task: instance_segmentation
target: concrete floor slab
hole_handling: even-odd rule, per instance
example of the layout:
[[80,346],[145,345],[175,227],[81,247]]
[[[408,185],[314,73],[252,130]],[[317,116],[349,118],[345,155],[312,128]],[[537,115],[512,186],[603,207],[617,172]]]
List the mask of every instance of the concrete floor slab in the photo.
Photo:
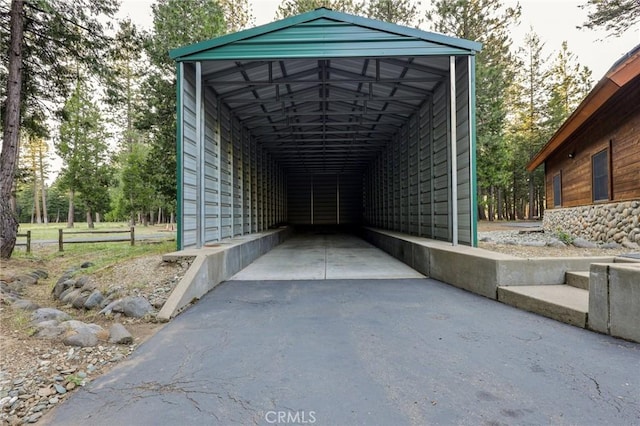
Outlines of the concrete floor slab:
[[407,280],[360,280],[225,282],[145,342],[128,359],[74,394],[39,422],[58,425],[93,425],[274,424],[280,413],[291,423],[324,425],[577,424],[582,425],[637,424],[640,417],[640,345],[591,332],[513,308],[433,280],[415,279]]
[[272,250],[232,277],[231,280],[312,280],[335,279],[389,279],[420,278],[424,276],[403,263],[363,240],[348,234],[309,233],[294,236]]

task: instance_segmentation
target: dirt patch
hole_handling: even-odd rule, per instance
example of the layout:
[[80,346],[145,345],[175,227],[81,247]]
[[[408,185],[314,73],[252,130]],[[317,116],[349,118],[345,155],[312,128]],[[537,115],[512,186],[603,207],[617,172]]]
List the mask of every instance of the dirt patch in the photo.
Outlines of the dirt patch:
[[[15,308],[6,296],[0,296],[0,418],[0,424],[21,424],[27,422],[36,422],[47,410],[60,403],[76,388],[85,384],[108,371],[116,364],[127,357],[135,348],[162,328],[163,324],[156,321],[152,314],[143,318],[129,318],[117,314],[110,316],[99,314],[97,310],[74,309],[53,298],[52,290],[59,277],[78,260],[55,258],[49,260],[13,259],[1,263],[0,280],[7,282],[19,276],[38,270],[48,272],[48,277],[38,279],[37,283],[22,286],[21,299],[29,300],[42,307],[51,307],[67,312],[74,320],[97,324],[107,330],[116,322],[123,324],[133,337],[133,344],[115,345],[102,340],[96,346],[83,348],[66,346],[58,339],[48,340],[31,337],[34,330],[30,322],[31,312]],[[85,275],[101,290],[117,289],[118,295],[131,295],[144,296],[158,309],[189,267],[190,262],[186,260],[177,263],[163,262],[161,254],[146,255],[94,270],[77,269],[73,277]]]

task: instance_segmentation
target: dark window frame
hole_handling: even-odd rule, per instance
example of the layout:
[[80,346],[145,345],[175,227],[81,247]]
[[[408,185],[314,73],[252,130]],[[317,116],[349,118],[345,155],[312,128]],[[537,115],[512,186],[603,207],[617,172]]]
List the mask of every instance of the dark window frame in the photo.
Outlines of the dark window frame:
[[[591,175],[592,203],[601,203],[611,201],[611,179],[610,154],[609,146],[599,151],[591,156]],[[605,167],[604,172],[600,169],[596,171],[596,167]]]
[[[553,175],[552,180],[553,204],[553,208],[562,207],[562,173],[561,171]],[[558,185],[556,188],[556,179]]]

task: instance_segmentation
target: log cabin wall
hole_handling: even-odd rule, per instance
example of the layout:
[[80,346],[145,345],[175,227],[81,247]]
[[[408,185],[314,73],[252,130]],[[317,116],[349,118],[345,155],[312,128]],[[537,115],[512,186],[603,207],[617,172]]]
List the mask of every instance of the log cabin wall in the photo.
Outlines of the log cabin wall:
[[[599,201],[603,203],[640,199],[640,76],[628,84],[628,90],[622,90],[611,98],[605,107],[597,113],[555,152],[545,162],[546,189],[547,209],[582,206],[594,204],[592,184],[592,156],[605,149],[609,149],[609,200]],[[562,201],[561,206],[554,206],[553,178],[559,174],[561,179]]]

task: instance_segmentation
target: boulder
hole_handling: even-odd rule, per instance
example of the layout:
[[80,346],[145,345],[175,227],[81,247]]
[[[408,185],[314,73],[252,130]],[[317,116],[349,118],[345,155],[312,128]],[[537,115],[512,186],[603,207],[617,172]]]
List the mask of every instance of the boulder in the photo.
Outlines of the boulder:
[[81,295],[81,289],[76,288],[69,292],[60,299],[63,303],[72,303],[75,298]]
[[120,344],[128,345],[133,343],[133,337],[130,333],[122,324],[118,323],[114,323],[110,328],[109,333],[109,343]]
[[102,294],[99,290],[94,290],[86,299],[84,303],[84,308],[89,310],[97,307],[100,305],[104,298]]
[[16,308],[21,309],[28,311],[33,311],[40,308],[40,306],[34,302],[29,300],[23,299],[18,299],[13,302],[13,306]]
[[31,316],[31,320],[34,325],[41,322],[50,320],[65,321],[72,319],[66,312],[61,311],[54,308],[39,308],[34,311]]
[[71,304],[74,308],[79,309],[84,308],[84,305],[88,295],[82,293],[77,296],[71,301]]
[[121,309],[125,316],[139,318],[153,311],[153,308],[149,301],[143,297],[128,296],[122,299],[122,304]]
[[582,238],[575,238],[573,242],[573,246],[580,248],[596,248],[597,246],[596,244],[592,242]]
[[109,336],[103,328],[96,324],[89,324],[74,320],[70,320],[60,324],[67,330],[63,337],[62,343],[69,346],[89,347],[97,345],[100,340],[105,340]]

